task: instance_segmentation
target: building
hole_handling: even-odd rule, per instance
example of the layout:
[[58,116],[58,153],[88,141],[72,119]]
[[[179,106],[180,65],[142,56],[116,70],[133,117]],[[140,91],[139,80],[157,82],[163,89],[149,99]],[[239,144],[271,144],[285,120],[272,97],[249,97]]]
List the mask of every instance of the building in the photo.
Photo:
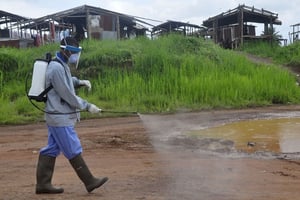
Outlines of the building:
[[[212,37],[215,42],[226,48],[235,48],[243,44],[244,40],[267,40],[272,39],[273,29],[274,31],[274,25],[280,25],[282,24],[280,20],[278,20],[278,14],[262,9],[256,9],[256,8],[243,5],[240,5],[236,8],[228,11],[215,16],[203,21],[203,26],[208,27],[208,35]],[[264,34],[260,36],[256,35],[256,26],[248,23],[256,23],[264,25]]]
[[186,36],[204,36],[206,29],[205,27],[193,24],[175,21],[168,20],[168,21],[159,25],[153,27],[151,33],[152,37],[156,37],[162,35],[172,33],[177,33],[182,34]]
[[[8,29],[15,30],[18,34],[17,38],[26,38],[23,36],[28,35],[34,39],[34,44],[38,46],[45,43],[59,41],[64,37],[71,35],[79,40],[79,41],[84,38],[103,39],[117,39],[130,38],[146,34],[147,29],[145,26],[147,23],[135,17],[111,11],[96,7],[85,5],[70,9],[35,19],[24,18],[16,21],[9,26]],[[13,39],[13,34],[9,36]]]
[[3,46],[10,46],[18,48],[22,48],[26,47],[33,46],[33,41],[34,40],[30,39],[30,35],[26,36],[23,32],[20,31],[20,26],[19,28],[17,24],[21,23],[21,22],[29,20],[29,18],[24,17],[11,13],[0,10],[0,47]]
[[290,43],[298,42],[300,39],[300,35],[299,37],[300,31],[300,23],[295,24],[291,25],[292,28],[292,32],[289,33],[290,41]]

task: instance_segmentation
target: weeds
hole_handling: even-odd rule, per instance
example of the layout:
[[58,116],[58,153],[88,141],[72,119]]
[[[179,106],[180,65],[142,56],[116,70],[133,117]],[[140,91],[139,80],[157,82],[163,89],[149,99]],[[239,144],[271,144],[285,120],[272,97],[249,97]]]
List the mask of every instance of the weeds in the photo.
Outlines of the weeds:
[[[147,112],[162,112],[175,111],[182,108],[194,110],[220,108],[240,108],[252,106],[261,106],[275,104],[295,104],[300,102],[300,92],[295,79],[289,72],[275,65],[265,65],[252,63],[243,56],[231,51],[222,49],[210,41],[199,38],[192,38],[175,35],[171,35],[153,40],[145,38],[139,38],[134,40],[116,41],[83,41],[82,46],[84,50],[81,57],[79,68],[74,74],[83,79],[90,79],[93,91],[89,92],[83,89],[77,90],[80,96],[104,109],[114,110]],[[5,53],[17,58],[18,68],[10,76],[10,82],[1,85],[1,102],[0,115],[5,117],[0,118],[0,123],[14,123],[41,119],[42,113],[32,107],[26,97],[24,90],[25,75],[32,72],[33,63],[34,59],[43,57],[46,52],[56,53],[57,45],[52,45],[24,50],[10,49],[4,49]],[[284,55],[285,49],[279,49],[280,54]],[[90,116],[83,113],[83,117]]]

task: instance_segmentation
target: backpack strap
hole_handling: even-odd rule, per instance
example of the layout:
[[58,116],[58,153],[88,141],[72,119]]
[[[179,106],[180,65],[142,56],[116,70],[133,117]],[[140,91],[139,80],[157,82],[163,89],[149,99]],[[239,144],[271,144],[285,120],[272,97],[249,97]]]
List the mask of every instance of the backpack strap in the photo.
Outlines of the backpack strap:
[[55,61],[59,63],[63,66],[63,65],[62,61],[57,58],[55,58],[51,60],[50,59],[49,64],[51,61]]
[[40,93],[36,99],[38,101],[43,102],[41,101],[46,102],[47,101],[47,97],[45,96],[53,87],[51,84],[50,86],[46,88],[43,92]]
[[[46,94],[53,88],[52,84],[49,85],[51,86],[49,86],[42,92],[36,97],[34,99],[39,102],[46,102],[47,100]],[[59,59],[55,58],[51,60],[48,59],[48,63],[52,62],[50,61],[55,61],[59,63],[63,66],[63,64]]]

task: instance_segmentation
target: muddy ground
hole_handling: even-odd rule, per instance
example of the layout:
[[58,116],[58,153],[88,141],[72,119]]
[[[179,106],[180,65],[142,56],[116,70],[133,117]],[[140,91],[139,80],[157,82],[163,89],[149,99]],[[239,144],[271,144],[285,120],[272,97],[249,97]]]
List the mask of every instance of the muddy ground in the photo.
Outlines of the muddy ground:
[[187,136],[184,132],[194,129],[209,127],[238,120],[244,120],[268,117],[270,114],[291,113],[299,114],[300,106],[275,106],[277,107],[259,108],[240,110],[229,110],[207,111],[187,113],[183,112],[169,115],[146,115],[116,118],[105,118],[81,121],[76,127],[84,149],[83,155],[92,172],[96,175],[110,177],[109,182],[102,187],[88,194],[68,162],[63,155],[58,156],[52,184],[65,188],[65,193],[56,195],[35,195],[35,172],[39,149],[46,144],[47,136],[45,123],[15,126],[0,126],[0,200],[28,199],[35,200],[45,199],[116,200],[166,200],[263,200],[282,200],[299,199],[300,177],[300,162],[298,154],[288,155],[275,154],[270,152],[258,152],[249,154],[235,151],[232,141],[201,140]]

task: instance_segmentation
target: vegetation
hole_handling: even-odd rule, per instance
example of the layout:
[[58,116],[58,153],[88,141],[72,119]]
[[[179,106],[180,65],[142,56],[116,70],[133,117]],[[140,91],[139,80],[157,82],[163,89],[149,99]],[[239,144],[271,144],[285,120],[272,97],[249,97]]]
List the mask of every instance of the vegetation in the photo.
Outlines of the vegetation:
[[250,43],[245,43],[244,47],[240,50],[253,54],[258,55],[262,57],[266,57],[271,58],[274,62],[278,64],[282,64],[295,67],[299,67],[300,69],[300,42],[296,42],[292,44],[283,47],[275,43],[271,44],[267,42],[248,42]]
[[[77,90],[80,96],[106,110],[125,111],[136,111],[144,113],[157,112],[174,112],[180,109],[196,110],[222,108],[242,108],[254,106],[264,106],[274,104],[295,104],[300,102],[300,89],[295,85],[296,80],[294,76],[284,69],[275,65],[266,65],[252,63],[243,56],[232,51],[223,49],[212,43],[201,38],[193,38],[176,35],[170,35],[154,40],[150,40],[146,38],[139,38],[134,40],[114,41],[102,41],[86,40],[81,43],[83,49],[78,70],[73,70],[74,74],[83,79],[89,79],[92,83],[92,92],[82,89]],[[42,113],[31,105],[26,96],[24,88],[27,74],[32,72],[33,61],[37,58],[43,58],[46,52],[54,53],[58,45],[52,44],[40,48],[20,49],[2,48],[0,55],[0,110],[0,123],[4,124],[11,123],[25,123],[44,119]],[[285,55],[286,49],[281,49],[281,59],[291,55]],[[93,115],[83,112],[82,117],[93,117]],[[43,107],[43,103],[39,103],[39,107]],[[253,51],[248,46],[247,51]]]
[[268,27],[268,28],[265,32],[264,30],[262,35],[271,35],[271,39],[270,37],[272,43],[275,43],[275,45],[280,45],[280,39],[282,39],[282,35],[277,34],[280,32],[276,32],[276,29],[274,28]]

